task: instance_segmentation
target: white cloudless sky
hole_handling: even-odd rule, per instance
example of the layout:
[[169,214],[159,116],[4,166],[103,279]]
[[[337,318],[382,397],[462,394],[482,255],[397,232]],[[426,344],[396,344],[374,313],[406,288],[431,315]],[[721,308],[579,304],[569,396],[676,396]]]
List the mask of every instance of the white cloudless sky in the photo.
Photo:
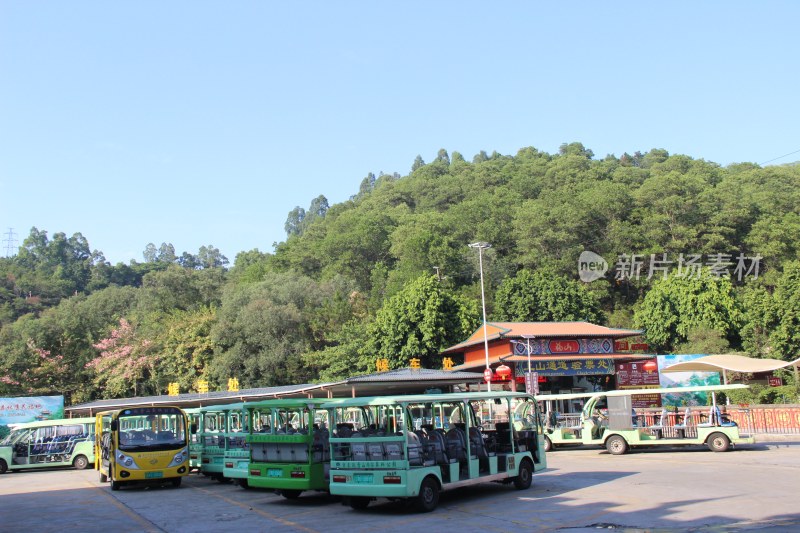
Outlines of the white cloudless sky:
[[[283,239],[287,212],[323,193],[332,204],[348,199],[368,172],[407,174],[417,154],[429,163],[441,147],[470,159],[481,150],[512,155],[528,145],[554,154],[563,142],[581,142],[598,157],[660,148],[725,165],[747,161],[761,164],[800,149],[798,2],[490,2],[456,1],[228,2],[176,1],[112,2],[0,0],[0,229],[3,241],[12,227],[20,245],[33,226],[49,232],[81,233],[113,263],[141,260],[146,243],[171,242],[179,253],[214,244],[233,262],[236,253],[257,248],[264,252]],[[795,153],[771,164],[800,160]]]

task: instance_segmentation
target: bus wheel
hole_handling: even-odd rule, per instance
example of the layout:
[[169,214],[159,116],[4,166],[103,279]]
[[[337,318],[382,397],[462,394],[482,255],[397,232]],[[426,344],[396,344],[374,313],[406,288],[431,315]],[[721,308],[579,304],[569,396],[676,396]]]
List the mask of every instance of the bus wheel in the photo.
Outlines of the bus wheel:
[[83,455],[79,455],[74,459],[73,464],[74,468],[78,470],[83,470],[87,468],[89,463],[87,457]]
[[110,480],[111,491],[118,491],[121,487],[121,482],[117,481],[112,478]]
[[5,460],[0,459],[0,474],[3,474],[7,472],[8,468],[7,464],[5,461]]
[[431,512],[437,507],[439,499],[439,487],[438,482],[435,477],[427,476],[422,482],[420,486],[419,493],[414,502],[415,509],[420,512]]
[[628,449],[628,444],[622,436],[618,435],[611,435],[606,442],[606,448],[608,452],[614,455],[622,455],[626,453]]
[[712,451],[717,452],[722,452],[727,451],[730,447],[730,441],[727,436],[722,433],[716,432],[711,434],[707,441],[709,447]]
[[514,485],[516,489],[521,490],[528,489],[532,483],[532,476],[533,470],[531,462],[529,459],[525,458],[521,462],[519,467],[518,474],[514,479]]
[[248,489],[250,488],[249,484],[248,479],[244,478],[242,478],[238,480],[238,484],[241,488]]
[[369,504],[371,499],[368,497],[349,497],[349,504],[352,509],[358,510],[362,510],[367,508]]
[[544,438],[544,452],[548,452],[552,451],[553,447],[552,441],[549,437],[545,435]]
[[176,477],[171,480],[173,487],[177,488],[181,486],[182,481],[182,477]]
[[282,496],[288,499],[296,499],[300,496],[302,491],[301,490],[297,490],[283,489],[281,492]]

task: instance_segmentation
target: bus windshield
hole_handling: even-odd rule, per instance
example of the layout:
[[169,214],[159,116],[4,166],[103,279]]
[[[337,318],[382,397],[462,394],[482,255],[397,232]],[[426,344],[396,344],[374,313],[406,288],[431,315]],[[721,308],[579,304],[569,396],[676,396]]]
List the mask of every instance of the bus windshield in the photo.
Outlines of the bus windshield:
[[125,410],[121,412],[118,419],[119,427],[119,449],[125,451],[152,451],[173,449],[185,445],[187,438],[183,414],[174,410],[163,410],[156,408],[148,410]]

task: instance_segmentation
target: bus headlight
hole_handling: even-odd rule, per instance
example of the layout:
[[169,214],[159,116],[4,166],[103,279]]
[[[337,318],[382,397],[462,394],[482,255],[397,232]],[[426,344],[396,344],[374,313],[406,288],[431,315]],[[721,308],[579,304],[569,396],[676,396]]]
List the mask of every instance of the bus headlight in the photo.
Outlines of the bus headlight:
[[140,468],[138,466],[133,459],[133,458],[123,453],[118,451],[116,457],[117,463],[131,470],[136,470]]
[[188,456],[188,449],[184,448],[173,457],[168,467],[173,467],[181,464],[187,460]]

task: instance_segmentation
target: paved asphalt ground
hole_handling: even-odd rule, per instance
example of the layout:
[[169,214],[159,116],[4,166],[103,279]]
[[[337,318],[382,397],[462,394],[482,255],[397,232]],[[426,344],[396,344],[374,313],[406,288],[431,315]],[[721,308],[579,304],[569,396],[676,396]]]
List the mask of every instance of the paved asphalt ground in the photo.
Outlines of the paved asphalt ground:
[[548,455],[549,469],[534,476],[534,487],[520,492],[509,486],[487,484],[444,493],[435,513],[417,514],[402,504],[384,501],[375,502],[365,511],[355,512],[327,494],[307,493],[292,502],[267,491],[245,490],[230,484],[221,484],[193,473],[180,488],[129,488],[112,493],[107,484],[100,484],[95,471],[55,470],[11,473],[0,476],[0,531],[7,532],[204,532],[329,532],[442,532],[555,531],[577,532],[602,530],[671,532],[684,531],[800,531],[800,442],[778,442],[741,446],[728,453],[714,453],[701,448],[636,452],[616,457],[598,449],[558,450]]

